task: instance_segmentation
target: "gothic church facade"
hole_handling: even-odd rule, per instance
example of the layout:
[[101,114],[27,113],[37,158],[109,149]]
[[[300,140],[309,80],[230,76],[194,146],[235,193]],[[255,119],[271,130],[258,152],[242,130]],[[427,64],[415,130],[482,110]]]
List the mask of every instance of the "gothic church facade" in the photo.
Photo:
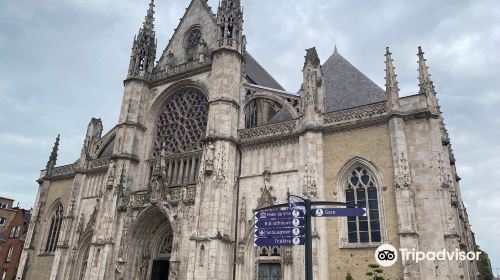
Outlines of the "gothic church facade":
[[[391,53],[386,49],[386,89],[380,88],[352,65],[335,49],[329,59],[322,64],[314,48],[307,49],[303,69],[303,83],[298,93],[286,91],[246,50],[241,0],[221,0],[215,15],[205,0],[192,0],[161,57],[156,62],[157,46],[154,24],[154,4],[151,0],[144,23],[134,39],[118,124],[103,136],[102,120],[93,118],[88,127],[80,157],[74,164],[56,166],[59,136],[45,169],[41,173],[36,201],[16,279],[93,279],[216,279],[220,280],[239,279],[304,279],[304,247],[254,247],[254,209],[285,202],[289,193],[317,200],[354,202],[367,208],[367,217],[313,219],[313,262],[315,279],[344,279],[349,272],[356,280],[365,277],[368,263],[374,263],[374,250],[382,243],[425,251],[444,249],[474,251],[475,243],[461,197],[453,153],[423,53],[419,47],[418,58],[420,91],[400,99]],[[477,279],[477,263],[466,261],[400,261],[383,272],[390,279]]]

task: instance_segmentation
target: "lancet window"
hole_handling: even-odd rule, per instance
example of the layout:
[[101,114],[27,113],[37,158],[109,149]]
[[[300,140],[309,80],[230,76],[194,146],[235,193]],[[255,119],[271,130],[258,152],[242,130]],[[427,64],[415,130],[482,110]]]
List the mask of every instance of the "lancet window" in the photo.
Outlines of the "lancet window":
[[45,245],[44,252],[47,253],[51,253],[55,252],[55,251],[59,236],[62,222],[63,218],[63,208],[62,204],[59,203],[51,218],[50,225]]

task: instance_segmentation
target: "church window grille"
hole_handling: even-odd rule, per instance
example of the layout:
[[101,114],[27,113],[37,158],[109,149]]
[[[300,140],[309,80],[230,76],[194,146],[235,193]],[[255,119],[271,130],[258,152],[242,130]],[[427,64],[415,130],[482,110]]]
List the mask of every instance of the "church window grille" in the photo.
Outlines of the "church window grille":
[[185,44],[187,48],[193,48],[197,47],[202,37],[202,33],[200,28],[192,28],[186,35],[185,40]]
[[205,133],[207,123],[208,107],[208,103],[204,94],[195,88],[183,88],[176,93],[171,99],[166,102],[156,123],[156,135],[154,144],[153,157],[159,157],[161,149],[164,149],[167,156],[177,154],[198,151],[202,151],[201,140]]
[[279,280],[282,278],[281,263],[281,247],[277,246],[263,246],[258,248],[258,261],[257,259],[258,265],[258,280]]
[[[355,204],[362,208],[366,208],[367,214],[366,216],[356,217],[347,217],[348,241],[350,243],[374,243],[381,242],[381,236],[379,210],[378,196],[377,187],[372,174],[365,167],[356,167],[351,172],[346,183],[346,188],[345,192],[347,205],[348,204],[354,205]],[[351,208],[355,206],[347,206]]]
[[13,252],[14,250],[13,246],[10,246],[8,250],[8,252],[6,258],[6,262],[10,262],[12,259]]
[[55,251],[59,236],[63,217],[63,207],[60,203],[56,209],[56,210],[52,216],[51,220],[48,234],[45,247],[45,253],[51,253],[55,252]]
[[261,280],[280,280],[281,278],[281,264],[277,263],[260,263],[259,266],[259,275],[258,279]]
[[164,255],[171,254],[172,250],[173,238],[172,234],[167,234],[163,240],[162,241],[159,254]]

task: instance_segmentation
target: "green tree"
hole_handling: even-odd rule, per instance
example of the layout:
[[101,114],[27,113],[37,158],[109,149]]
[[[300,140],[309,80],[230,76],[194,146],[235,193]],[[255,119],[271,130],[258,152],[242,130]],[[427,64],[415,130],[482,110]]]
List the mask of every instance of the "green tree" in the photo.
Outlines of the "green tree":
[[355,280],[351,277],[353,276],[348,272],[346,277],[345,280]]
[[371,278],[368,279],[373,280],[385,280],[385,278],[381,275],[383,272],[379,265],[375,264],[369,264],[368,267],[369,267],[371,271],[370,271],[365,274]]

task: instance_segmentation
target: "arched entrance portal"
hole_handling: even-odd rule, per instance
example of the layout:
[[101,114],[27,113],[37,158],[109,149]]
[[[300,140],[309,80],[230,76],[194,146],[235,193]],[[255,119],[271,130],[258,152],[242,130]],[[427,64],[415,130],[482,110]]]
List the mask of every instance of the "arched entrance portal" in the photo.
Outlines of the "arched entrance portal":
[[169,272],[170,266],[170,260],[172,249],[172,239],[173,237],[171,232],[168,232],[165,236],[161,242],[155,257],[154,256],[151,271],[151,280],[164,280],[168,279]]
[[158,205],[154,205],[145,210],[139,215],[130,232],[128,245],[127,256],[128,261],[127,270],[129,276],[125,279],[132,279],[143,280],[147,279],[156,280],[168,280],[172,269],[170,264],[172,253],[173,234],[171,217],[168,209],[163,206]]

